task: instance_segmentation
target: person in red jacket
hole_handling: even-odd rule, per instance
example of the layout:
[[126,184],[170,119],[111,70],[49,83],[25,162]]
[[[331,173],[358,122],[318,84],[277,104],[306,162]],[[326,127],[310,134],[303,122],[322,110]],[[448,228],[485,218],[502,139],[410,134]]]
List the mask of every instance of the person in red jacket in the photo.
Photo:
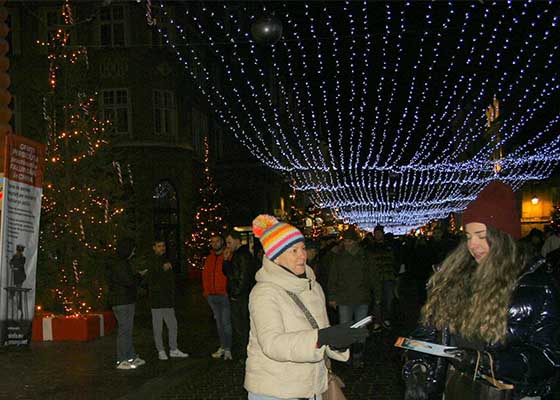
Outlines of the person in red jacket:
[[205,259],[202,276],[203,290],[203,294],[207,299],[210,306],[213,312],[221,345],[216,352],[212,353],[212,358],[224,358],[224,360],[231,360],[232,327],[231,320],[230,302],[227,293],[227,279],[222,270],[224,258],[223,254],[225,241],[220,235],[215,235],[210,238],[211,251],[209,256]]

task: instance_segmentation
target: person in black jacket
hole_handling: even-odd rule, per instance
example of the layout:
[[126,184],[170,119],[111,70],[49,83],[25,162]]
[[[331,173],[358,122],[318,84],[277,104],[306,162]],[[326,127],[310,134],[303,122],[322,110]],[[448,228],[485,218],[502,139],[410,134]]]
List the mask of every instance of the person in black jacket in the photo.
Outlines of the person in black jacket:
[[249,311],[248,307],[249,295],[255,283],[255,275],[257,268],[256,260],[251,253],[248,245],[241,245],[241,234],[233,229],[226,237],[226,247],[224,254],[223,271],[227,278],[227,290],[231,306],[231,316],[233,332],[233,347],[232,354],[243,362],[247,355],[247,348],[249,337]]
[[548,399],[557,380],[560,363],[560,292],[549,265],[541,257],[533,258],[515,241],[520,235],[520,222],[517,212],[515,195],[509,186],[499,181],[492,181],[468,207],[463,216],[466,238],[445,260],[429,281],[427,301],[422,309],[421,324],[411,336],[454,347],[447,350],[450,357],[435,357],[409,351],[403,373],[406,383],[405,399],[440,399],[443,391],[445,399],[540,399]]
[[174,308],[175,304],[175,277],[172,265],[166,257],[166,243],[162,240],[155,240],[153,246],[153,253],[148,260],[149,269],[148,267],[147,279],[152,318],[154,342],[157,350],[159,360],[168,360],[168,356],[165,350],[162,337],[163,330],[164,321],[168,331],[169,357],[184,358],[190,356],[178,349],[177,342],[177,321]]
[[108,299],[118,323],[117,342],[117,368],[125,370],[134,369],[146,363],[136,353],[134,347],[132,338],[137,290],[137,286],[141,279],[141,273],[136,273],[130,263],[131,258],[135,255],[134,241],[129,238],[123,238],[117,242],[115,255],[111,257],[107,265]]

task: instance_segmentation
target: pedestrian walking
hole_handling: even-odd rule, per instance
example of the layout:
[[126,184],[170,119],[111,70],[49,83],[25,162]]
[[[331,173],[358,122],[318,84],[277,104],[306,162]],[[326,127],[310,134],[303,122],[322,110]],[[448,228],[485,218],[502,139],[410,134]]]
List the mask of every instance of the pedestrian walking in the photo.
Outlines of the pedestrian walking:
[[[357,231],[353,229],[349,229],[343,232],[343,250],[335,256],[334,260],[329,272],[329,305],[338,311],[339,322],[343,324],[356,322],[367,316],[371,298],[372,284],[377,282],[371,259],[367,253],[360,245],[360,237]],[[365,339],[353,345],[351,363],[353,367],[358,368],[363,366],[362,356],[364,351]]]
[[225,243],[224,238],[218,235],[213,235],[210,239],[211,252],[205,259],[202,275],[203,293],[207,300],[212,310],[216,324],[218,334],[220,341],[220,346],[215,352],[210,355],[214,358],[222,358],[227,361],[232,359],[231,349],[232,345],[232,331],[230,301],[227,294],[227,278],[223,272],[223,267]]
[[176,358],[185,358],[190,355],[179,350],[177,343],[177,322],[175,314],[175,276],[173,270],[172,265],[166,257],[166,243],[162,240],[155,240],[153,244],[153,253],[148,259],[148,266],[147,279],[151,309],[153,329],[153,336],[159,360],[168,360],[168,356],[165,350],[162,336],[164,322],[166,326],[168,333],[169,357]]
[[312,269],[306,265],[306,253],[303,236],[298,229],[288,224],[279,222],[273,216],[261,215],[253,221],[253,232],[262,243],[265,253],[262,266],[256,274],[257,283],[251,293],[249,301],[251,325],[244,384],[249,400],[308,399],[321,399],[321,395],[327,390],[327,369],[324,356],[345,362],[349,356],[348,351],[334,349],[347,349],[351,344],[364,339],[369,332],[364,328],[352,329],[348,324],[329,327],[323,291],[317,283]]
[[111,256],[106,266],[108,289],[108,301],[111,306],[118,324],[116,341],[117,355],[116,365],[117,369],[126,370],[134,369],[146,363],[136,352],[133,343],[133,330],[135,311],[137,292],[137,287],[140,282],[145,271],[139,272],[135,272],[131,264],[131,260],[135,254],[135,250],[134,241],[129,238],[123,238],[118,241],[116,245],[116,253]]
[[394,307],[397,276],[397,262],[394,250],[390,242],[386,241],[385,236],[384,227],[378,224],[374,229],[373,241],[369,245],[368,250],[376,272],[376,278],[381,282],[376,284],[377,290],[381,289],[381,294],[375,293],[377,301],[375,305],[376,322],[374,326],[374,330],[379,330],[380,325],[387,329],[391,328],[392,324],[392,320],[395,313]]
[[256,263],[256,259],[251,253],[248,245],[242,245],[240,233],[234,230],[226,234],[226,248],[224,251],[224,273],[227,277],[227,290],[230,301],[231,309],[231,316],[233,332],[233,340],[234,356],[243,363],[247,356],[247,348],[249,337],[249,311],[248,307],[249,299],[249,294],[255,283]]
[[549,399],[558,377],[560,361],[560,292],[550,267],[542,257],[530,257],[516,240],[520,237],[520,225],[515,196],[510,186],[500,181],[493,181],[486,186],[464,212],[463,221],[466,237],[445,260],[429,281],[427,300],[421,311],[421,324],[412,337],[455,347],[447,351],[452,358],[427,356],[420,353],[408,352],[409,360],[405,365],[403,373],[406,381],[405,399],[441,398],[444,393],[445,399],[489,400],[494,399]]

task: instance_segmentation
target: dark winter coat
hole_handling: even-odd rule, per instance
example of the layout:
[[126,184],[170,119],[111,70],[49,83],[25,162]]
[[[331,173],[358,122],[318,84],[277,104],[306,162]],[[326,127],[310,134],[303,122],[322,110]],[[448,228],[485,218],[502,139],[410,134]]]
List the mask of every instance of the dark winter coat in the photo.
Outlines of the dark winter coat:
[[[497,379],[514,385],[513,399],[519,399],[526,397],[540,396],[544,399],[549,395],[557,379],[560,366],[560,295],[558,285],[553,276],[551,267],[542,258],[530,263],[520,277],[509,308],[507,336],[504,344],[482,344],[484,350],[490,353],[494,361],[494,372]],[[405,365],[403,372],[406,378],[410,374],[414,365],[420,363],[428,368],[429,388],[433,394],[444,389],[447,370],[447,361],[443,358],[432,357],[409,351],[410,359]],[[432,328],[421,326],[411,336],[420,339],[439,342],[450,345],[457,345],[459,338],[444,332],[439,332]]]
[[337,304],[350,305],[369,304],[371,300],[371,292],[373,288],[376,295],[381,293],[380,287],[374,287],[381,282],[378,278],[370,256],[366,251],[361,248],[354,254],[345,250],[337,254],[335,254],[329,269],[328,288],[328,297],[329,301],[336,301]]
[[234,252],[230,261],[224,260],[223,265],[223,272],[227,279],[227,291],[229,296],[236,299],[243,298],[248,299],[251,290],[255,284],[255,274],[257,270],[257,266],[256,261],[249,249],[248,245],[243,245]]
[[134,248],[133,242],[126,240],[121,240],[117,245],[116,254],[109,259],[106,268],[108,288],[108,300],[110,305],[113,306],[132,304],[136,303],[137,291],[137,286],[141,279],[140,275],[135,272],[129,261],[129,258]]
[[384,241],[380,242],[375,241],[368,246],[369,255],[376,269],[378,277],[381,281],[391,281],[396,279],[397,265],[397,261],[392,246]]
[[146,275],[146,279],[148,286],[150,308],[174,308],[175,304],[175,291],[176,287],[175,280],[175,274],[172,268],[164,271],[163,265],[170,261],[164,256],[150,255],[147,260],[148,262],[148,271]]

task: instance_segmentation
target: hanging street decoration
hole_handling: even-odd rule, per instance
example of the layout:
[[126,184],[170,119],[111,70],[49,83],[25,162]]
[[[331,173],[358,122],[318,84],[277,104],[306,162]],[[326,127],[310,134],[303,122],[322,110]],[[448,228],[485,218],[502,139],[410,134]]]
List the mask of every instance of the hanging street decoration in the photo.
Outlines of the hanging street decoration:
[[274,16],[259,16],[251,26],[251,33],[255,41],[260,44],[269,45],[273,45],[279,41],[282,35],[282,24],[279,19]]
[[380,223],[394,232],[403,231],[462,210],[491,179],[502,179],[518,189],[525,181],[547,178],[560,161],[560,78],[557,66],[560,51],[559,10],[552,2],[297,2],[252,4],[233,2],[207,3],[179,3],[160,0],[150,5],[169,21],[168,27],[154,26],[209,102],[220,122],[263,164],[283,173],[298,191],[306,192],[317,207],[330,209],[345,222],[369,229]]

